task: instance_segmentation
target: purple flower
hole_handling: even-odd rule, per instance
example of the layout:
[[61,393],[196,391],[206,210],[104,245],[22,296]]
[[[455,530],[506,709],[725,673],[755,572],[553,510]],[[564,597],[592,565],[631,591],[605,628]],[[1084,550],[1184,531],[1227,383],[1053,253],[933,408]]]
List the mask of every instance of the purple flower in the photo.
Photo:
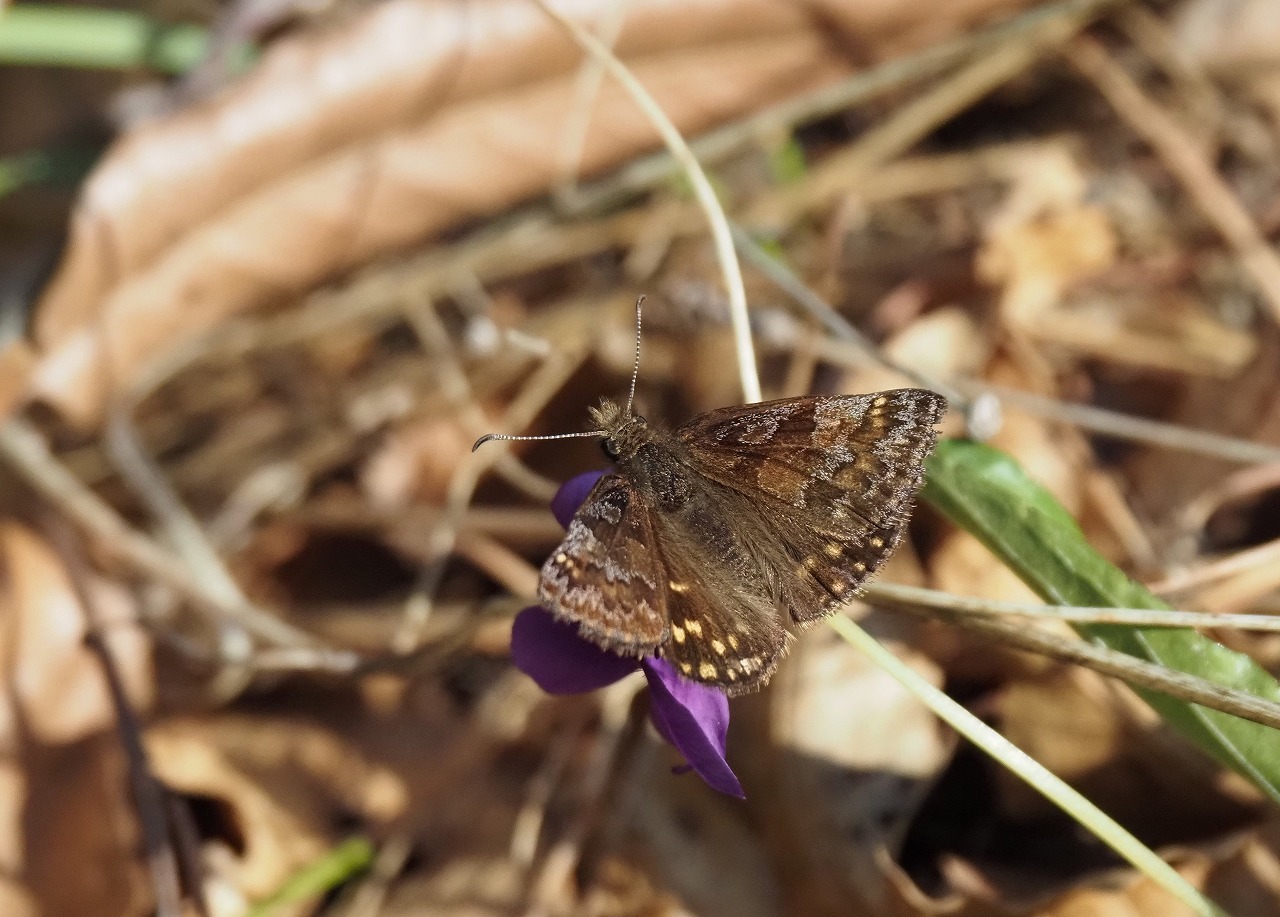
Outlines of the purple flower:
[[[547,610],[537,606],[524,610],[514,619],[511,651],[514,664],[550,694],[582,693],[604,687],[639,669],[643,671],[649,684],[651,717],[658,732],[684,756],[690,768],[716,790],[742,799],[742,787],[726,761],[725,752],[729,713],[727,698],[722,692],[681,677],[665,660],[654,657],[639,659],[612,654],[581,637],[574,625],[558,620]],[[565,482],[551,502],[551,509],[565,527],[603,473],[598,471],[580,475]]]

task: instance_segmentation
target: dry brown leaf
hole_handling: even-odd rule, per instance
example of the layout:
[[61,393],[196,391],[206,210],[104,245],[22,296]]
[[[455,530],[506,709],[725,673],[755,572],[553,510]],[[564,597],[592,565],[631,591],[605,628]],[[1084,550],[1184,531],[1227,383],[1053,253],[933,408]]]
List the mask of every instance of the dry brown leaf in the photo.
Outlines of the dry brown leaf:
[[[116,719],[99,657],[85,645],[86,619],[61,558],[43,538],[17,522],[0,522],[0,555],[5,573],[4,588],[0,590],[0,645],[3,649],[6,702],[0,709],[0,733],[6,746],[12,748],[25,737],[49,744],[73,741],[113,725]],[[149,640],[135,623],[136,607],[131,597],[118,586],[96,577],[85,585],[93,592],[116,661],[135,709],[148,709],[154,690]]]
[[[108,392],[119,391],[151,356],[233,315],[290,298],[372,259],[412,246],[462,221],[503,211],[515,202],[543,192],[560,176],[564,125],[573,115],[579,52],[526,0],[460,4],[447,0],[392,0],[341,31],[280,42],[245,80],[210,103],[137,130],[120,142],[90,179],[74,220],[67,256],[38,306],[35,331],[41,358],[31,391],[85,424],[94,422]],[[844,48],[876,48],[875,58],[937,39],[998,11],[1019,7],[1019,0],[975,0],[947,5],[945,16],[919,1],[784,3],[762,0],[710,0],[681,4],[633,0],[617,50],[681,129],[690,134],[773,101],[832,82],[856,65]],[[656,144],[652,129],[613,83],[605,83],[596,101],[581,161],[583,173],[598,172]],[[602,7],[587,3],[571,12],[585,19]]]
[[28,787],[22,812],[26,863],[21,877],[29,886],[43,917],[80,917],[91,913],[119,917],[144,917],[154,911],[150,881],[140,856],[141,840],[136,814],[129,799],[126,765],[116,734],[106,733],[66,745],[27,747],[23,762]]

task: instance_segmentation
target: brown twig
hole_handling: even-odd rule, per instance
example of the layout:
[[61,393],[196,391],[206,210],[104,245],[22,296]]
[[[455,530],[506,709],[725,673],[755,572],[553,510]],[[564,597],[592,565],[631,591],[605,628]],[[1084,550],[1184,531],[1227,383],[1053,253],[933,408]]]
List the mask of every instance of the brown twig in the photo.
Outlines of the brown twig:
[[1129,654],[1077,640],[1057,636],[1037,628],[1011,623],[986,616],[956,614],[933,608],[932,613],[961,627],[1015,647],[1065,662],[1086,666],[1094,671],[1121,679],[1132,685],[1275,728],[1280,729],[1280,705],[1251,694],[1137,658]]
[[[85,642],[98,658],[116,715],[116,728],[127,763],[129,781],[140,824],[159,917],[182,917],[182,894],[178,851],[171,835],[164,789],[154,774],[142,738],[142,727],[130,701],[108,640],[96,601],[88,584],[88,567],[66,523],[51,514],[41,520],[45,533],[67,570],[69,582],[84,615],[86,630]],[[201,914],[207,914],[201,888],[191,888]],[[199,856],[186,849],[185,857]],[[193,872],[189,863],[184,872]]]
[[[123,480],[148,509],[193,578],[206,593],[231,606],[240,607],[248,605],[248,601],[223,563],[205,532],[161,470],[155,465],[137,437],[132,418],[136,402],[126,394],[111,411],[105,435],[108,450]],[[221,664],[211,685],[211,695],[219,700],[228,700],[242,691],[253,678],[249,658],[252,647],[243,625],[232,618],[219,622],[218,642]]]
[[1156,583],[1149,585],[1149,589],[1161,596],[1182,595],[1200,590],[1223,579],[1240,575],[1252,575],[1253,571],[1263,568],[1274,567],[1280,563],[1280,539],[1276,539],[1208,562],[1195,568],[1175,573]]
[[[462,424],[473,441],[491,431],[494,424],[479,405],[463,367],[455,352],[454,345],[432,301],[426,298],[418,307],[406,309],[406,317],[427,354],[438,364],[441,394],[459,412]],[[557,485],[531,470],[507,450],[501,450],[492,469],[507,482],[538,502],[548,502],[556,491]]]

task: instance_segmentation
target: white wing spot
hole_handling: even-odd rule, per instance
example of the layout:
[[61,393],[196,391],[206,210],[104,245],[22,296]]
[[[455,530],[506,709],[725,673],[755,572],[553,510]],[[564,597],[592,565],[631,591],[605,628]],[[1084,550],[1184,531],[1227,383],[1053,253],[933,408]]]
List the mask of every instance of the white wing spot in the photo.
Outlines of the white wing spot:
[[685,630],[676,625],[671,625],[671,634],[676,643],[681,644],[685,641],[686,637]]
[[843,553],[843,549],[841,545],[835,542],[830,542],[825,545],[824,550],[827,555],[833,559],[837,559],[841,557]]
[[671,580],[668,584],[671,591],[680,594],[687,592],[690,588],[688,584]]
[[717,639],[712,639],[711,644],[714,651],[719,655],[724,655],[726,651],[726,647],[725,643]]
[[681,671],[686,675],[692,675],[692,665],[687,662],[681,662],[680,667]]
[[878,536],[874,536],[869,539],[869,544],[874,548],[878,549],[884,547],[885,541]]
[[698,673],[700,677],[706,679],[715,678],[718,672],[717,667],[713,664],[708,662],[704,662],[699,665]]
[[686,619],[684,623],[685,627],[689,633],[696,637],[700,637],[702,634],[702,627],[699,621],[691,619]]

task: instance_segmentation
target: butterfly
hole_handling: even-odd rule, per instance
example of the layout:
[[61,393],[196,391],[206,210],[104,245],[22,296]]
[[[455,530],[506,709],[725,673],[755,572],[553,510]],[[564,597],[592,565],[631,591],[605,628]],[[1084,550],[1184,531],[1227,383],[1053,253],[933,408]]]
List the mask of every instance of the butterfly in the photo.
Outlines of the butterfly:
[[575,624],[582,636],[614,654],[664,657],[685,677],[738,695],[766,684],[786,651],[791,630],[816,622],[850,600],[891,554],[904,532],[947,401],[932,391],[910,388],[867,394],[801,397],[723,408],[702,414],[671,431],[632,412],[636,374],[626,406],[607,400],[591,410],[595,431],[546,437],[487,436],[478,441],[598,436],[614,469],[596,483],[540,572],[539,600],[558,618]]
[[614,470],[595,485],[540,572],[539,600],[559,618],[576,624],[582,636],[605,649],[625,655],[664,657],[688,678],[737,694],[758,688],[768,680],[787,648],[789,628],[814,623],[848,602],[898,545],[924,475],[923,462],[933,447],[946,400],[927,390],[903,389],[870,394],[795,398],[713,410],[670,432],[606,400],[591,412]]

